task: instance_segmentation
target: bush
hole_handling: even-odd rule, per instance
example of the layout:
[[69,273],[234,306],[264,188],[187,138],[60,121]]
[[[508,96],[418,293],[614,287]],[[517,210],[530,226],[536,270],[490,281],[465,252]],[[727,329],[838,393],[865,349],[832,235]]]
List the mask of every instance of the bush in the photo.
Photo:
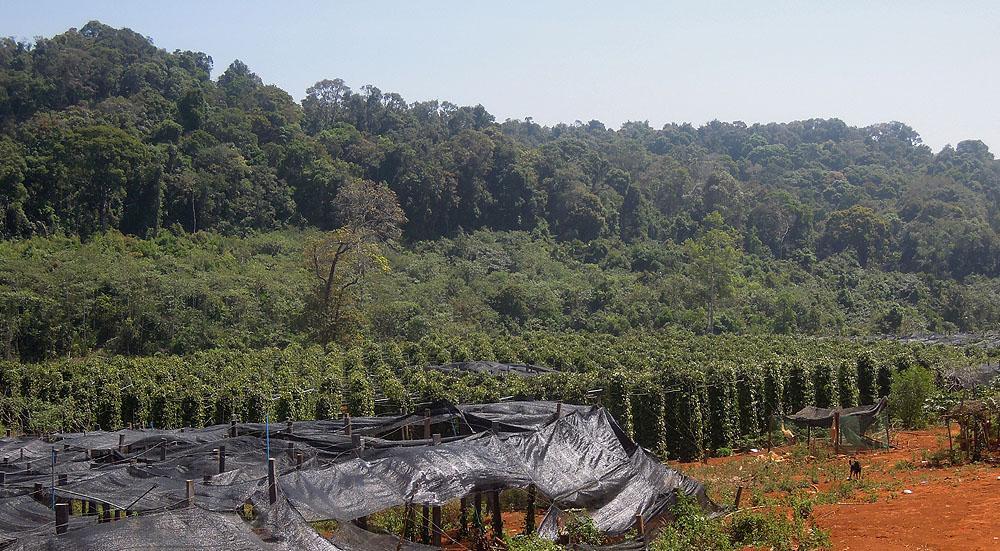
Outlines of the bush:
[[891,411],[902,421],[903,425],[909,428],[921,428],[927,425],[928,416],[924,406],[927,400],[935,394],[934,372],[922,367],[913,367],[897,374],[892,381],[892,388],[890,397]]

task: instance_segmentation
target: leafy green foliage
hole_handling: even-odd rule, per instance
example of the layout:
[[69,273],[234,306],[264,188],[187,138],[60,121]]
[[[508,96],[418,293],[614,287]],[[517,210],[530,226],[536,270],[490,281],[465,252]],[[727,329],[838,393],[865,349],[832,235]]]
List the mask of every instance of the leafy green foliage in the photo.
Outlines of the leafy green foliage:
[[933,372],[921,366],[915,366],[896,374],[892,382],[892,390],[890,396],[890,403],[894,415],[900,418],[906,427],[915,428],[922,428],[928,420],[925,408],[926,401],[936,392]]

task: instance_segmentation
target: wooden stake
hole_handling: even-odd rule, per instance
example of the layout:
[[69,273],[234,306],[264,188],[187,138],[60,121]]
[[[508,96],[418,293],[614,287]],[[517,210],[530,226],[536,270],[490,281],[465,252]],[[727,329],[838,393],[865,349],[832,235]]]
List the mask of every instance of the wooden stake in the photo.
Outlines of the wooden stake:
[[501,489],[497,489],[490,492],[492,515],[492,523],[494,538],[499,543],[503,538],[503,523],[501,507]]
[[424,439],[431,439],[431,409],[424,409]]
[[430,510],[428,502],[424,502],[422,506],[422,517],[421,538],[421,542],[426,545],[429,545],[430,541]]
[[405,539],[412,541],[414,537],[416,511],[411,499],[411,501],[407,502],[406,509],[406,513],[404,523],[404,535]]
[[636,533],[636,541],[644,544],[646,543],[645,524],[644,518],[641,512],[635,515],[634,526]]
[[221,475],[221,473],[225,472],[226,450],[226,446],[222,444],[219,448],[218,465],[218,471]]
[[739,486],[736,493],[734,506],[734,510],[739,510],[741,505],[742,496],[743,494],[744,488],[743,486]]
[[468,503],[468,498],[464,496],[460,498],[459,528],[459,539],[464,539],[468,537],[468,517],[467,513]]
[[161,462],[166,461],[167,443],[166,439],[162,439],[160,445],[160,460]]
[[431,544],[436,547],[440,547],[442,543],[442,530],[441,526],[442,520],[442,510],[439,505],[435,505],[432,509],[432,533]]
[[404,524],[399,537],[396,548],[396,551],[402,551],[403,547],[403,542],[407,539],[409,534],[412,529],[412,502],[407,502],[405,510]]
[[[441,547],[442,535],[442,530],[441,526],[442,518],[442,511],[440,505],[434,505],[432,509],[432,537],[431,544],[437,547]],[[432,446],[438,446],[441,442],[441,434],[436,433],[432,435]]]
[[833,424],[834,422],[834,440],[835,454],[839,455],[840,451],[840,412],[835,410]]
[[954,461],[954,455],[952,435],[950,423],[950,417],[946,417],[946,423],[948,435],[950,456],[951,460]]
[[272,504],[276,503],[277,499],[276,472],[276,463],[274,458],[268,458],[268,481],[269,503]]
[[531,536],[535,530],[536,500],[536,488],[534,484],[528,485],[527,500],[524,534]]
[[64,534],[67,530],[69,519],[69,503],[56,503],[55,508],[55,512],[56,534]]
[[[187,506],[190,507],[194,505],[195,497],[194,484],[194,480],[186,480],[186,494]],[[107,505],[105,505],[105,512],[107,512]]]
[[891,447],[890,438],[890,428],[889,428],[891,420],[889,413],[888,404],[885,410],[885,423],[886,445],[886,449],[889,449]]
[[363,459],[365,454],[364,441],[361,435],[355,434],[351,436],[352,442],[352,447],[356,453],[359,458]]

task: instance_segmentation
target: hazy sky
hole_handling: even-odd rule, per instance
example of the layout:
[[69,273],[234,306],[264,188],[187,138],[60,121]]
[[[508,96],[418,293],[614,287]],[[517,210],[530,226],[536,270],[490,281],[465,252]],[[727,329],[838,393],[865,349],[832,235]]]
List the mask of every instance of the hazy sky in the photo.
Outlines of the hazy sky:
[[896,119],[912,125],[934,149],[969,138],[982,139],[1000,157],[1000,1],[927,2],[783,1],[686,2],[480,1],[337,2],[111,1],[0,0],[0,35],[28,38],[52,35],[95,19],[116,27],[125,26],[152,38],[159,48],[201,50],[214,57],[217,77],[234,58],[242,59],[267,82],[277,84],[300,100],[307,87],[319,79],[341,77],[354,89],[369,83],[401,94],[407,101],[441,99],[462,105],[481,103],[500,120],[530,116],[544,124],[596,119],[616,128],[625,120],[647,120],[656,128],[667,122],[703,123],[713,119],[753,122],[786,121],[814,117],[838,117],[855,126]]

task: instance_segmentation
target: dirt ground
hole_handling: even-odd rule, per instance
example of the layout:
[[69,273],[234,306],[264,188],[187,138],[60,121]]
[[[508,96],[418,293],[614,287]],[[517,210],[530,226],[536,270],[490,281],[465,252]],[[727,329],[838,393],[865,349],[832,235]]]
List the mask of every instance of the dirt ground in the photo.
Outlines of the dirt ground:
[[[714,498],[721,502],[728,500],[727,486],[747,485],[752,491],[756,486],[758,501],[773,505],[797,492],[819,496],[810,516],[816,524],[829,531],[834,550],[1000,550],[1000,467],[995,463],[933,467],[933,453],[949,449],[946,428],[893,433],[893,450],[860,453],[855,456],[864,466],[864,479],[860,482],[848,482],[847,456],[820,451],[813,456],[793,458],[789,448],[778,449],[770,457],[764,452],[710,460],[708,464],[680,464],[679,468],[709,483]],[[762,478],[759,464],[774,460],[786,465],[771,469]],[[786,477],[779,490],[767,477]]]
[[924,451],[947,449],[946,431],[937,430],[898,434],[894,442],[897,448],[888,452],[859,457],[871,465],[869,476],[886,481],[886,468],[900,461],[910,461],[917,467],[903,472],[896,476],[911,493],[883,491],[875,503],[820,505],[813,514],[819,525],[829,530],[835,550],[1000,550],[1000,467],[987,464],[934,468],[921,465],[920,460]]
[[[974,464],[935,466],[935,452],[938,459],[947,456],[948,444],[947,430],[941,427],[920,431],[893,432],[891,450],[862,452],[852,456],[835,454],[821,443],[812,450],[791,446],[776,448],[770,455],[765,451],[709,460],[707,464],[689,463],[672,465],[705,482],[714,500],[730,505],[737,486],[745,486],[743,507],[785,510],[790,514],[793,496],[812,496],[815,502],[810,517],[818,526],[828,531],[833,549],[862,551],[933,550],[1000,550],[1000,464],[987,462]],[[504,513],[505,533],[514,534],[523,530],[524,514]],[[863,466],[863,481],[848,481],[848,457],[858,458]],[[446,536],[446,549],[464,549],[464,545],[457,545]],[[538,523],[543,519],[539,510]]]

